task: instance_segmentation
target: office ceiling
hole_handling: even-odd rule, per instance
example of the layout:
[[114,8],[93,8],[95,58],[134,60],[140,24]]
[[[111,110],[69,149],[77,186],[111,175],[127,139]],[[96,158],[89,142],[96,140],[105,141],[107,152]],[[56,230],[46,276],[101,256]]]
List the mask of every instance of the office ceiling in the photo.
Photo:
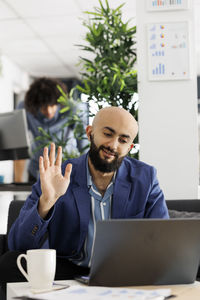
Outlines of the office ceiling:
[[[83,43],[84,34],[86,30],[82,24],[82,20],[88,17],[82,12],[86,10],[92,11],[94,6],[99,6],[98,0],[0,0],[0,49],[1,53],[6,55],[19,66],[33,76],[38,76],[73,77],[78,77],[79,71],[77,64],[79,56],[84,54],[74,45]],[[124,22],[132,17],[131,25],[135,24],[135,4],[137,0],[109,0],[110,6],[115,8],[122,3],[125,2],[123,9]],[[200,18],[196,17],[196,48],[200,53],[200,36],[199,32],[200,24]],[[196,16],[200,16],[200,0],[193,0],[195,5],[195,10]]]

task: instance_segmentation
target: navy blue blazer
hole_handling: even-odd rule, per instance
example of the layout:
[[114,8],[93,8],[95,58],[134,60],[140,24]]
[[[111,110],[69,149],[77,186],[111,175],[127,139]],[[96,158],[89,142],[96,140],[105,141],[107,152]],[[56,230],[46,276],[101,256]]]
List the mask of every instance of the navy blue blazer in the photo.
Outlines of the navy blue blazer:
[[[76,159],[69,160],[62,165],[62,172],[64,172],[66,164],[71,162],[73,166],[71,176],[70,184],[66,193],[60,197],[49,213],[47,219],[43,220],[39,215],[37,209],[38,203],[41,193],[40,183],[39,179],[32,187],[32,192],[25,202],[17,219],[11,229],[8,238],[9,250],[23,250],[39,248],[46,232],[48,231],[49,237],[49,247],[57,250],[57,255],[74,258],[78,258],[82,250],[87,233],[90,214],[90,206],[91,201],[89,191],[87,184],[86,163],[86,154]],[[157,180],[155,168],[133,158],[125,157],[116,175],[114,186],[111,214],[111,218],[168,218],[168,210],[165,202],[163,193]]]

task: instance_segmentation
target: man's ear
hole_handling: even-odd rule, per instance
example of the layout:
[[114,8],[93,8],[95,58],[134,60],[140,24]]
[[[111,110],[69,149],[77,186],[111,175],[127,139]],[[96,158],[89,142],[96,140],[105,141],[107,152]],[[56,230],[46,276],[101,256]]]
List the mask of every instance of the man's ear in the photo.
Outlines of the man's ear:
[[86,128],[86,133],[89,141],[90,141],[90,137],[92,130],[92,126],[90,125],[89,124]]

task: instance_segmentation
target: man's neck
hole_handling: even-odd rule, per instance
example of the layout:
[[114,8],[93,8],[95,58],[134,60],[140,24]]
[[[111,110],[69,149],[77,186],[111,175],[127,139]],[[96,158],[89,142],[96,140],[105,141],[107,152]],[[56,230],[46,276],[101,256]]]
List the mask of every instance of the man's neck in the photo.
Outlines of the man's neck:
[[92,178],[93,181],[95,185],[101,194],[103,196],[107,188],[113,177],[114,173],[114,172],[107,173],[101,172],[95,169],[92,163],[91,162],[90,157],[88,160],[89,168]]

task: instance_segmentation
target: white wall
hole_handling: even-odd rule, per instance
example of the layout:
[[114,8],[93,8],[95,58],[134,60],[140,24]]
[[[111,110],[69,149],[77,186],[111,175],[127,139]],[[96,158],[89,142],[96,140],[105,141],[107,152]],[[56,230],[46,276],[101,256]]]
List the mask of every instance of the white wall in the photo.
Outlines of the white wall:
[[[14,92],[18,93],[27,89],[29,85],[29,77],[27,73],[22,70],[8,59],[8,58],[4,56],[3,55],[1,59],[2,69],[2,73],[0,76],[0,113],[9,111],[13,110],[14,101],[13,96]],[[4,182],[12,182],[13,180],[13,161],[0,161],[0,175],[4,175]]]
[[[9,111],[13,110],[13,92],[18,93],[27,89],[29,85],[29,77],[27,73],[21,70],[6,57],[1,57],[2,69],[2,73],[0,76],[0,113]],[[0,233],[6,233],[7,223],[8,209],[10,202],[14,196],[12,192],[0,192]],[[0,175],[4,175],[4,183],[8,183],[13,181],[13,161],[0,161]]]
[[[148,163],[153,165],[157,168],[159,181],[165,195],[166,199],[187,199],[198,198],[199,169],[198,138],[197,111],[197,96],[195,59],[193,14],[192,7],[188,10],[157,12],[148,12],[146,9],[146,0],[141,0],[137,2],[137,35],[139,90],[139,121],[140,159]],[[182,21],[190,21],[189,38],[190,36],[190,54],[191,78],[187,80],[149,81],[148,76],[147,43],[147,23],[162,23]]]
[[199,63],[196,64],[197,68],[196,66],[196,70],[199,77],[200,75],[200,52],[199,50],[197,53],[196,61],[199,62]]

